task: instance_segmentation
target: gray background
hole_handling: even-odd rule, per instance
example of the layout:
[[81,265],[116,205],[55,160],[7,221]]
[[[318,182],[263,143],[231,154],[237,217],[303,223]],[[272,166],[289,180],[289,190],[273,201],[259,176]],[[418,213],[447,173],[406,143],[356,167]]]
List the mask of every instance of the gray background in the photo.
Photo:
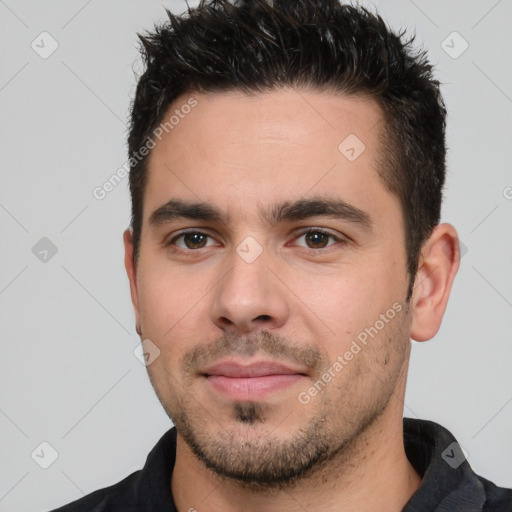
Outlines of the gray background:
[[[123,262],[122,231],[130,224],[127,179],[100,201],[91,194],[126,162],[126,119],[135,84],[133,71],[140,70],[135,33],[166,17],[159,1],[30,1],[0,0],[0,39],[2,50],[0,73],[0,136],[2,157],[0,199],[1,250],[0,255],[0,320],[2,343],[0,366],[0,441],[1,445],[0,512],[37,511],[49,509],[116,482],[142,466],[148,451],[171,425],[153,392],[144,367],[133,354],[138,342]],[[468,453],[473,469],[500,485],[512,486],[512,379],[511,375],[512,289],[512,59],[512,1],[387,1],[372,3],[394,27],[417,27],[418,42],[425,45],[438,70],[448,108],[449,171],[443,220],[454,223],[466,249],[441,331],[434,341],[413,345],[404,415],[434,420],[449,428]],[[59,46],[46,60],[32,49],[31,42],[48,52],[52,43],[42,32],[47,31]],[[46,440],[59,454],[47,470],[38,465],[50,462],[51,450],[39,444]],[[55,255],[44,253],[46,236],[58,248]],[[164,4],[179,13],[185,9],[183,0]],[[470,47],[460,55],[466,40]]]

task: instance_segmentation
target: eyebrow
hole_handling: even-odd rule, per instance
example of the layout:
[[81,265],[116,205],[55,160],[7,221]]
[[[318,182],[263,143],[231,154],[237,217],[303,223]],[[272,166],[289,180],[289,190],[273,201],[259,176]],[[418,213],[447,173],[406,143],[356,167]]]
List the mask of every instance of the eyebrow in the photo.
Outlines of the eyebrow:
[[[260,216],[271,224],[276,224],[281,222],[303,220],[317,216],[330,217],[350,222],[370,230],[372,226],[372,219],[366,212],[340,199],[318,197],[309,199],[302,199],[295,201],[286,201],[265,209],[260,209]],[[172,199],[152,212],[149,219],[150,226],[156,227],[180,219],[201,220],[199,221],[229,223],[230,216],[217,207],[207,202],[195,202]]]
[[156,227],[174,220],[183,219],[198,220],[214,222],[222,222],[225,216],[219,209],[209,203],[201,202],[192,202],[174,199],[171,199],[166,203],[153,211],[149,219],[149,224]]
[[284,221],[290,221],[303,220],[312,217],[319,216],[330,217],[351,222],[359,225],[370,230],[372,226],[372,220],[368,213],[340,199],[324,198],[312,198],[310,199],[303,199],[292,202],[285,202],[271,208],[265,216],[270,223],[275,224]]

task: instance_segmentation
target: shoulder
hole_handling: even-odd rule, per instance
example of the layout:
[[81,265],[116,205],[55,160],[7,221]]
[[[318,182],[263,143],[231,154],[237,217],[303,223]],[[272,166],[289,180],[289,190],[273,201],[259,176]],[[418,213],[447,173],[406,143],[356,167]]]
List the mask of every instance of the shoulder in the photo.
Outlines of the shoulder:
[[73,502],[51,511],[52,512],[130,512],[159,509],[171,511],[174,507],[170,485],[170,480],[174,466],[176,453],[176,430],[174,426],[164,434],[153,448],[147,457],[146,462],[143,468],[131,474],[116,484],[98,490]]
[[481,476],[477,475],[477,477],[484,488],[486,499],[483,509],[484,512],[508,512],[512,511],[512,489],[508,488],[498,487],[497,485]]
[[408,459],[422,479],[420,486],[411,498],[404,511],[424,510],[427,505],[434,510],[494,512],[512,512],[512,489],[500,487],[475,472],[466,458],[464,451],[450,431],[444,427],[432,421],[404,418],[404,445]]

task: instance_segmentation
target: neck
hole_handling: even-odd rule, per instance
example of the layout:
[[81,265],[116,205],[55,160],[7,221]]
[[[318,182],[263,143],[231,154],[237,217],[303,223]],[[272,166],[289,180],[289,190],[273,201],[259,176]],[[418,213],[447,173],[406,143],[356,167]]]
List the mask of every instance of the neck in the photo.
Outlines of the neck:
[[198,460],[178,433],[175,465],[171,480],[172,495],[179,512],[197,511],[202,512],[235,512],[242,510],[249,512],[264,510],[271,512],[289,511],[327,512],[331,511],[360,512],[379,510],[399,512],[419,486],[421,479],[407,459],[404,448],[402,411],[403,405],[397,392],[390,401],[387,408],[367,429],[333,460],[305,478],[288,487],[277,490],[258,491],[245,487],[238,482],[220,477],[207,468]]

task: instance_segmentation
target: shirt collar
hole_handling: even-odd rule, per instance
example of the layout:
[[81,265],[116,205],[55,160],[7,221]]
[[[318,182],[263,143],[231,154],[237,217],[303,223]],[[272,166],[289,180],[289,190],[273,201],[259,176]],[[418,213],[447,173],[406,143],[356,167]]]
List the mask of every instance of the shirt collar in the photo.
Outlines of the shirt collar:
[[486,498],[486,494],[482,483],[467,461],[462,449],[454,437],[447,429],[432,421],[404,418],[404,445],[407,457],[422,479],[420,486],[404,507],[403,512],[411,512],[420,510],[434,510],[438,512],[448,511],[453,512],[459,511],[470,512],[482,511]]

